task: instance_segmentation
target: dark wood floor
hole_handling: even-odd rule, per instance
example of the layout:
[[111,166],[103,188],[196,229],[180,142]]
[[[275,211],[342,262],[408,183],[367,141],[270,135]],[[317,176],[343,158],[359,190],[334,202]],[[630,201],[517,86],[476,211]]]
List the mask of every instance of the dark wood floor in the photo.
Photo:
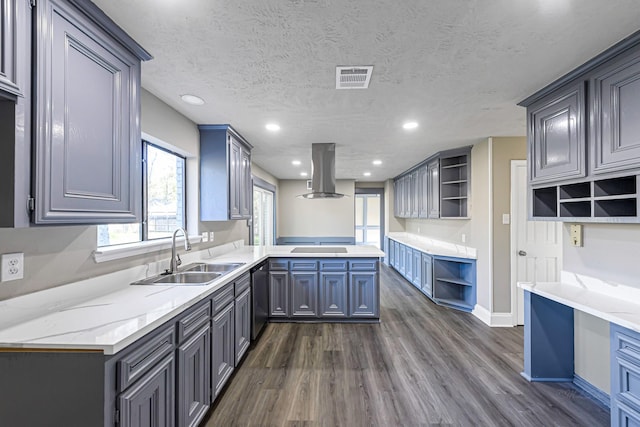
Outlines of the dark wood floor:
[[418,426],[441,425],[490,426],[609,426],[609,412],[570,384],[529,383],[520,376],[523,365],[523,328],[490,328],[470,314],[439,307],[425,298],[392,270],[381,267],[381,322],[377,324],[269,324],[258,343],[251,351],[216,404],[204,426]]

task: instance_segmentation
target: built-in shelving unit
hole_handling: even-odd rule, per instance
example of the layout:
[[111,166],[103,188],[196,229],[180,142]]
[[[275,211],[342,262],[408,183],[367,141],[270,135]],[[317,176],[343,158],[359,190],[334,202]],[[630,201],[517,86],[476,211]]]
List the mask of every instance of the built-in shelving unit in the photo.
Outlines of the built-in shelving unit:
[[539,188],[534,188],[532,192],[533,218],[541,218],[576,219],[576,220],[599,221],[638,219],[638,176],[633,175],[615,178],[611,178]]
[[475,261],[456,258],[434,257],[434,264],[433,297],[438,303],[469,311],[475,306],[476,300],[475,277]]
[[441,157],[440,162],[440,185],[441,199],[440,214],[441,218],[468,218],[468,213],[467,209],[468,203],[468,192],[469,184],[468,180],[469,170],[468,166],[469,158],[468,153],[451,157]]

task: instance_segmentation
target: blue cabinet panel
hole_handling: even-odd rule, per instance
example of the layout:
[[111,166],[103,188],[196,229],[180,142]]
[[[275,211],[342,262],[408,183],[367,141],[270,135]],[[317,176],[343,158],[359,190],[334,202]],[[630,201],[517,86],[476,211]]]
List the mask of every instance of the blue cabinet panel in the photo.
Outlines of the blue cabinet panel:
[[291,283],[292,317],[317,317],[318,273],[314,272],[291,271],[290,274]]
[[320,272],[320,314],[322,317],[343,318],[347,316],[348,287],[347,286],[348,279],[347,272]]
[[350,272],[349,277],[350,293],[349,291],[350,305],[350,317],[378,317],[379,293],[377,276],[377,272]]
[[612,323],[610,327],[611,347],[611,426],[623,426],[640,425],[640,333],[627,329]]

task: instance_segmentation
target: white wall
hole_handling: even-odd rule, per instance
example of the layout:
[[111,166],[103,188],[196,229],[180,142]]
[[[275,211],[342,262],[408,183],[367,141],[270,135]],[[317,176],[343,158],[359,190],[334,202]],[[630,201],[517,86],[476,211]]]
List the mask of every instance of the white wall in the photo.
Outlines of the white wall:
[[[563,269],[569,271],[634,287],[640,288],[640,270],[638,266],[638,255],[640,251],[640,224],[583,224],[583,247],[573,247],[569,235],[569,223],[563,227]],[[606,392],[610,393],[609,323],[576,310],[574,314],[575,338],[575,372],[597,387]]]
[[[23,252],[25,257],[25,275],[23,279],[0,284],[0,300],[84,279],[134,266],[166,259],[169,255],[167,251],[97,264],[93,261],[93,252],[96,248],[97,238],[96,226],[51,226],[20,229],[0,228],[0,253]],[[177,147],[188,154],[187,165],[188,203],[197,199],[199,136],[196,124],[189,120],[143,89],[142,94],[142,111],[141,126],[144,133]],[[215,231],[215,241],[194,245],[194,250],[201,249],[240,239],[248,240],[248,229],[246,221],[231,221],[198,223],[197,212],[188,217],[187,227],[192,234],[199,230]]]
[[339,199],[310,199],[298,198],[297,196],[309,192],[306,187],[306,180],[280,180],[279,185],[277,229],[278,237],[354,237],[355,233],[355,182],[351,180],[336,180],[336,192],[341,193],[347,196]]

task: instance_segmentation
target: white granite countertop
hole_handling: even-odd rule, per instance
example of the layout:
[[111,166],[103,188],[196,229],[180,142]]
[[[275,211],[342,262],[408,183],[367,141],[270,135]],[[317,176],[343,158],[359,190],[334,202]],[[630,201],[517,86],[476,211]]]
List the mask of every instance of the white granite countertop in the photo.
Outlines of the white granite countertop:
[[581,311],[610,322],[635,331],[640,332],[640,288],[615,283],[563,271],[560,282],[519,282],[518,286],[525,290]]
[[243,266],[206,286],[164,285],[131,286],[130,283],[150,275],[144,266],[38,292],[0,302],[0,348],[97,350],[109,355],[114,354],[248,271],[251,267],[270,257],[304,257],[323,258],[381,257],[385,254],[373,246],[351,246],[331,245],[346,248],[348,253],[321,253],[307,254],[290,252],[297,246],[246,247],[234,249],[232,245],[228,252],[208,257],[208,252],[197,256],[183,256],[185,264],[196,261],[213,262],[244,262]]
[[477,252],[475,248],[439,240],[423,236],[402,232],[393,232],[386,234],[389,238],[417,250],[433,255],[472,259],[477,259]]

